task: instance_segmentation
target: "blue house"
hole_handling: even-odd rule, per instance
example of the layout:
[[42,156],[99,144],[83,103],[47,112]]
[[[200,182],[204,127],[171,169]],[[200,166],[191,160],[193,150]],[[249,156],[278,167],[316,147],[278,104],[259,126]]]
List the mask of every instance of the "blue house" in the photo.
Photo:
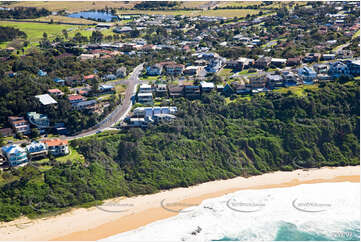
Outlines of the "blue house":
[[11,167],[12,166],[16,166],[23,163],[24,163],[28,161],[26,150],[21,147],[20,146],[15,144],[10,144],[12,145],[8,145],[1,148],[2,152],[6,157]]
[[146,68],[147,74],[148,75],[154,76],[159,75],[161,75],[162,71],[162,69],[163,69],[161,65],[157,64],[155,65],[149,66]]
[[47,76],[47,72],[40,70],[39,70],[37,74],[42,77]]
[[317,77],[317,73],[312,69],[308,67],[303,67],[299,69],[298,70],[298,74],[301,79],[306,83],[304,84],[308,84],[312,82]]

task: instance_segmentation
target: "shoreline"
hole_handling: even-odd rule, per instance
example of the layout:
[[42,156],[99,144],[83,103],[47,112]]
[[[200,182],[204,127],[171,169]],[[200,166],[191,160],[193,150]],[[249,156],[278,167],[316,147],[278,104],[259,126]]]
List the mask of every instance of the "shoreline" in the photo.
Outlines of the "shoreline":
[[[296,186],[302,184],[309,184],[329,182],[360,182],[360,166],[349,166],[345,167],[324,167],[319,169],[297,170],[289,172],[283,172],[279,171],[246,178],[242,177],[238,177],[226,180],[220,180],[208,182],[186,188],[175,188],[171,190],[162,191],[158,193],[125,198],[115,198],[104,201],[104,204],[98,207],[86,208],[75,208],[68,212],[54,216],[32,220],[23,217],[13,221],[5,223],[0,223],[0,234],[2,234],[2,240],[76,240],[97,240],[139,228],[153,222],[164,219],[169,218],[178,214],[177,212],[164,209],[161,204],[166,201],[170,204],[199,205],[203,200],[221,196],[241,190],[278,188]],[[185,207],[173,207],[177,210]]]

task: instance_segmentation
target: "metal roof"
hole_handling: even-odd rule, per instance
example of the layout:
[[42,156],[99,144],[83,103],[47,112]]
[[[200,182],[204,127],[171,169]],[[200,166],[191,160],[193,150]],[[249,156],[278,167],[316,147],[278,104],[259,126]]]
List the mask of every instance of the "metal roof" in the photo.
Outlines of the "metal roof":
[[48,94],[42,94],[44,95],[39,95],[35,96],[43,105],[56,104],[57,104],[57,101],[54,99]]

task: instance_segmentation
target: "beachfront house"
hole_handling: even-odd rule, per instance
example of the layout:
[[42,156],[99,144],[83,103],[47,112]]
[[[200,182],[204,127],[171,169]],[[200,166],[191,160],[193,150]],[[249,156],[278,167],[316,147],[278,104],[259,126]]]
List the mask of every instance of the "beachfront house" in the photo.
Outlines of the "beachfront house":
[[68,140],[56,139],[50,139],[48,140],[44,140],[43,143],[47,145],[49,154],[56,156],[61,156],[69,154]]
[[7,159],[10,165],[11,166],[15,166],[19,165],[28,161],[27,154],[25,149],[16,144],[10,144],[12,145],[3,146],[1,149],[3,154]]
[[43,157],[48,155],[48,149],[46,144],[42,142],[34,141],[27,145],[25,149],[26,149],[27,153],[29,158],[34,158]]

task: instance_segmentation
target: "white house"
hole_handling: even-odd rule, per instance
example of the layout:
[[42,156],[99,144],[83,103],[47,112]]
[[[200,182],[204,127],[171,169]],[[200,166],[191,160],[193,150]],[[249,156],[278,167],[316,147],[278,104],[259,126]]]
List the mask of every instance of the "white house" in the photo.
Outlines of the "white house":
[[200,87],[201,85],[202,92],[208,92],[212,91],[215,87],[214,83],[210,82],[207,82],[203,81],[201,82],[200,83]]
[[148,84],[141,84],[139,88],[139,93],[152,93],[152,86]]
[[10,144],[12,145],[8,145],[1,148],[2,152],[7,159],[11,167],[12,166],[16,166],[20,164],[24,163],[28,161],[27,154],[24,148],[20,147],[21,146],[14,144]]

